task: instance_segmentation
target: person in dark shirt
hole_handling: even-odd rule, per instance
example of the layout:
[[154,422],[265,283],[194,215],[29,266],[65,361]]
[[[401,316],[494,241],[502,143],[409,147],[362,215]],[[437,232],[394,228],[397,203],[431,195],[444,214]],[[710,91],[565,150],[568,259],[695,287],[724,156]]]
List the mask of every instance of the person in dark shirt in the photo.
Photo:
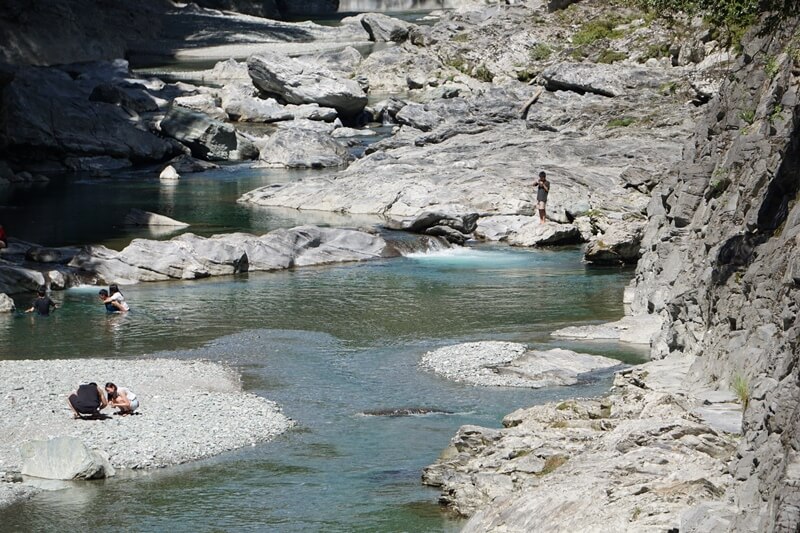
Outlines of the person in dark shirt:
[[56,309],[57,305],[46,295],[46,291],[41,288],[38,292],[38,296],[32,303],[30,308],[25,311],[26,313],[30,313],[35,310],[39,316],[48,316],[50,313],[50,308]]
[[547,179],[544,171],[539,172],[539,180],[534,186],[538,188],[537,193],[537,206],[541,224],[546,223],[546,205],[550,187],[550,183]]
[[105,408],[108,403],[105,395],[102,389],[96,383],[92,382],[82,384],[68,396],[67,401],[73,413],[75,419],[81,418],[81,415],[100,416],[100,410]]

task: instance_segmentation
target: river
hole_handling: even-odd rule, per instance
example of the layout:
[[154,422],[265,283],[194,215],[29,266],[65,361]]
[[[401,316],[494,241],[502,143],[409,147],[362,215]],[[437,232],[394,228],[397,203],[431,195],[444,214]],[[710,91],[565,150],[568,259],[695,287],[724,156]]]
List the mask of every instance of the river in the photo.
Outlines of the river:
[[[153,472],[129,472],[105,481],[77,484],[68,490],[45,491],[31,500],[0,511],[1,531],[44,531],[109,528],[131,531],[455,531],[463,524],[437,506],[437,491],[420,485],[421,469],[434,461],[461,424],[499,427],[502,416],[518,408],[565,397],[602,394],[612,382],[609,373],[578,385],[537,390],[481,388],[449,382],[416,367],[425,351],[465,341],[503,340],[527,343],[534,348],[564,347],[614,357],[628,363],[641,361],[642,352],[614,343],[582,343],[551,339],[549,332],[562,326],[615,320],[622,315],[622,292],[632,275],[632,270],[592,268],[582,263],[581,248],[515,249],[499,245],[476,245],[466,249],[438,251],[364,263],[251,274],[197,281],[142,284],[123,288],[133,310],[128,316],[108,316],[96,299],[96,287],[75,288],[53,295],[62,307],[48,319],[17,315],[0,318],[0,358],[154,357],[206,358],[231,364],[243,373],[246,389],[278,402],[298,426],[272,442],[187,465]],[[54,179],[50,185],[7,190],[0,198],[3,220],[11,235],[48,245],[99,243],[119,249],[136,237],[155,237],[144,230],[130,230],[121,222],[130,207],[155,211],[192,224],[191,231],[204,235],[233,231],[262,232],[307,223],[336,226],[376,224],[376,218],[258,208],[235,203],[241,193],[262,185],[301,178],[308,172],[250,168],[245,164],[183,177],[177,184],[162,184],[151,170],[116,173],[104,179],[77,175]],[[364,410],[422,407],[440,411],[422,416],[398,417],[364,416]],[[18,307],[27,307],[29,295],[16,297]]]

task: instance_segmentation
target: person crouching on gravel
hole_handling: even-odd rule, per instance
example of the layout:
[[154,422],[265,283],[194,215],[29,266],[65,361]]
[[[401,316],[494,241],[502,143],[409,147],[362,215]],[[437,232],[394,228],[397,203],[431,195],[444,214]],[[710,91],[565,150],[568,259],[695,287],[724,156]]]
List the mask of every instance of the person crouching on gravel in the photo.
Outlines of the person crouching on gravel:
[[119,409],[119,411],[115,413],[124,416],[131,414],[139,408],[139,403],[136,393],[125,387],[117,387],[114,383],[108,382],[105,386],[106,393],[107,393],[110,405]]

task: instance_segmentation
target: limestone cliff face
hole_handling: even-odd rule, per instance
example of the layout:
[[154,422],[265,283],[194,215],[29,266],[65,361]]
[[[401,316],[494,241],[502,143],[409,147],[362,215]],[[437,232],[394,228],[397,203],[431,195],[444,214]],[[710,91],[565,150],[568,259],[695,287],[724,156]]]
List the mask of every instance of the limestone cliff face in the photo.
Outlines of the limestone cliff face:
[[753,36],[736,67],[732,69],[703,121],[684,147],[684,161],[656,192],[648,209],[649,223],[643,243],[645,253],[637,269],[634,313],[659,314],[665,324],[652,343],[655,358],[685,352],[698,356],[690,376],[729,391],[737,380],[750,399],[743,416],[743,437],[729,471],[742,482],[737,492],[736,531],[796,531],[800,525],[800,372],[798,361],[800,290],[800,80],[800,22],[794,21],[789,29],[766,36]]

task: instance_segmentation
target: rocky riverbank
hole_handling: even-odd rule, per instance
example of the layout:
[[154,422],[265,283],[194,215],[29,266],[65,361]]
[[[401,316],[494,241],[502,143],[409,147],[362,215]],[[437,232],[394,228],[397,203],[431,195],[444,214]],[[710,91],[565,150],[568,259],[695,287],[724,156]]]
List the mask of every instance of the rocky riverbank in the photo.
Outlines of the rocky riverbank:
[[800,132],[798,22],[790,19],[781,30],[765,37],[752,30],[742,55],[684,147],[683,159],[655,189],[647,210],[649,221],[642,237],[643,256],[632,289],[626,294],[632,318],[609,327],[561,331],[561,335],[621,338],[638,319],[646,323],[655,361],[619,375],[609,396],[596,400],[580,400],[522,410],[505,418],[503,430],[463,427],[438,463],[426,469],[425,482],[442,487],[442,502],[471,517],[464,531],[563,531],[586,530],[643,531],[796,531],[800,524],[797,449],[799,287],[797,252],[800,217],[798,162]]
[[[732,396],[705,390],[689,396],[684,385],[691,359],[653,362],[618,373],[611,394],[601,399],[577,399],[519,410],[504,417],[502,430],[464,425],[436,463],[425,470],[422,482],[442,488],[440,501],[463,515],[472,516],[464,531],[727,531],[732,513],[725,494],[736,482],[725,466],[734,454],[741,409]],[[703,409],[715,408],[715,416],[703,418]]]
[[[73,359],[69,360],[0,361],[0,400],[3,406],[3,416],[0,422],[0,471],[19,472],[22,463],[19,448],[24,442],[68,436],[80,439],[89,447],[104,452],[115,469],[158,468],[212,456],[230,450],[267,441],[291,427],[294,423],[284,416],[273,402],[242,390],[240,377],[232,369],[206,361],[181,361],[160,359],[119,360],[107,359]],[[136,415],[124,417],[114,416],[108,407],[108,418],[97,420],[74,420],[65,399],[83,381],[94,381],[101,384],[112,381],[137,393],[142,406]],[[31,494],[31,488],[21,483],[0,483],[0,505]]]

